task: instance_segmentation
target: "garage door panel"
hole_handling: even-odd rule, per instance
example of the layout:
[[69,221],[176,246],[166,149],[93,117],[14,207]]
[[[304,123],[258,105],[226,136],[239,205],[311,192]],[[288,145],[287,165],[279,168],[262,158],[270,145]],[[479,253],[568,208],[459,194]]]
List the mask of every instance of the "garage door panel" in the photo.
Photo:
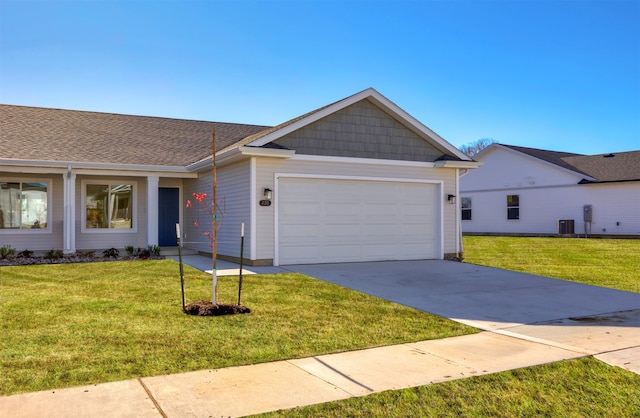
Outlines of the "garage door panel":
[[[279,264],[416,259],[436,258],[438,254],[437,248],[438,234],[436,218],[437,186],[433,184],[322,179],[298,179],[291,178],[279,180],[278,215],[279,230],[278,234]],[[303,191],[303,199],[295,194]]]

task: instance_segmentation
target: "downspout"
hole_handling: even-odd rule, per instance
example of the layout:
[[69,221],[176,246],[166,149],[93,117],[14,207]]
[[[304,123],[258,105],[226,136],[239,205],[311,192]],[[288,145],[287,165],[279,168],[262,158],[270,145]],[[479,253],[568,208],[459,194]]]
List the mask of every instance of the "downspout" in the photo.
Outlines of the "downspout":
[[64,177],[64,181],[63,194],[64,192],[63,203],[64,208],[63,217],[63,252],[66,254],[71,254],[76,252],[75,243],[75,185],[76,175],[73,171],[71,164],[67,165],[67,172]]
[[461,258],[463,258],[464,252],[464,247],[462,231],[461,222],[461,204],[462,198],[460,195],[459,183],[459,179],[469,173],[469,169],[458,169],[458,175],[456,179],[456,192],[459,197],[457,200],[456,211],[456,223],[457,235],[459,242],[459,253]]

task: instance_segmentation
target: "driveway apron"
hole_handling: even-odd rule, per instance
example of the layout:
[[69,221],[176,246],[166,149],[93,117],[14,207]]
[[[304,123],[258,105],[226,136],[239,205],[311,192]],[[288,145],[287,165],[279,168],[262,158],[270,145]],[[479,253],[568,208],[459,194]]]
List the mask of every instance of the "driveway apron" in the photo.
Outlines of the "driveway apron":
[[441,316],[485,330],[579,351],[588,355],[633,348],[637,354],[640,344],[640,294],[581,284],[573,282],[464,263],[441,260],[420,260],[416,261],[399,261],[286,266],[290,270]]

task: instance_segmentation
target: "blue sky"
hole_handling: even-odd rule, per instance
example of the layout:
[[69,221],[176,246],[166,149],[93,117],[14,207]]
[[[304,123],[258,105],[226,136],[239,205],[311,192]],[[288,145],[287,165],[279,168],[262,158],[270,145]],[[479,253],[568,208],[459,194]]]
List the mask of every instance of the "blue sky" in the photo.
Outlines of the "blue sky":
[[466,1],[304,1],[144,1],[58,1],[0,0],[0,103],[240,123],[275,125],[371,86],[457,147],[484,137],[508,144],[590,154],[640,149],[640,0]]

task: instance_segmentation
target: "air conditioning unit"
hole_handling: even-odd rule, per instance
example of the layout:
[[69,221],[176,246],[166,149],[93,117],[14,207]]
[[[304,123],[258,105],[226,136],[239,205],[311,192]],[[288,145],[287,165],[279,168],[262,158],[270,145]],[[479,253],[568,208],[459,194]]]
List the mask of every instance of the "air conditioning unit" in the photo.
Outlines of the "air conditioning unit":
[[570,220],[559,220],[558,223],[558,234],[563,235],[572,235],[575,233],[574,230],[575,221],[572,219],[568,219]]

